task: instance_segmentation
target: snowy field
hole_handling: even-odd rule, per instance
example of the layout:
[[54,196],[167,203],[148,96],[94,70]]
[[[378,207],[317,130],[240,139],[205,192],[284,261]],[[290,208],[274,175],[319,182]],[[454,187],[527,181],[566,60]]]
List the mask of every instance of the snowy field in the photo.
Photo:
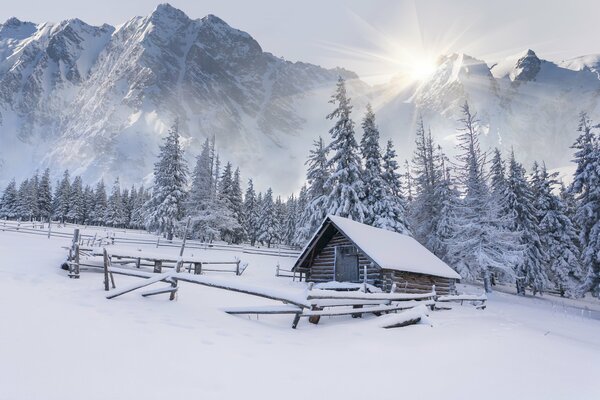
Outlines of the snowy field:
[[[323,318],[318,326],[303,319],[296,330],[291,329],[292,316],[241,317],[224,314],[223,307],[277,304],[268,300],[181,282],[177,301],[169,302],[166,295],[143,299],[137,291],[112,300],[105,300],[101,273],[85,271],[79,280],[70,280],[60,267],[70,240],[0,231],[0,400],[140,399],[189,398],[224,399],[401,399],[600,399],[600,301],[566,301],[548,296],[532,299],[496,292],[490,296],[487,310],[480,311],[469,305],[455,305],[453,310],[430,312],[430,323],[389,330],[374,327],[373,316],[355,320],[349,317]],[[294,259],[214,250],[191,250],[185,254],[230,261],[236,256],[250,265],[243,275],[211,273],[228,279],[300,293],[305,284],[274,276],[276,263],[289,269]],[[117,289],[140,279],[115,275]],[[160,248],[161,252],[177,253],[178,249]],[[466,287],[467,292],[480,293],[480,288]]]

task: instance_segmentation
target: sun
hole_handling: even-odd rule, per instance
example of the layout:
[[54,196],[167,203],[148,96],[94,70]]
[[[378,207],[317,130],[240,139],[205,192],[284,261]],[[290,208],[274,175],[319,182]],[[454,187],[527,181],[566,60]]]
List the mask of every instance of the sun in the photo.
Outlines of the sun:
[[437,63],[433,57],[422,56],[424,57],[416,57],[404,63],[405,64],[405,71],[404,75],[411,81],[416,82],[421,82],[425,81],[432,76],[435,72],[437,68]]

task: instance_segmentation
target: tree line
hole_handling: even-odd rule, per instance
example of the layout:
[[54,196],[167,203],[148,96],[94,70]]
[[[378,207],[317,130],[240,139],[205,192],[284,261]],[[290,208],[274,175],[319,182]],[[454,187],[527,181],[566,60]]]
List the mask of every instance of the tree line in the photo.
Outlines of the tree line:
[[328,142],[321,137],[315,140],[306,162],[306,185],[284,200],[270,189],[256,193],[252,179],[248,180],[244,194],[241,185],[241,171],[229,162],[222,166],[213,138],[205,141],[190,171],[184,156],[177,123],[172,126],[162,145],[155,165],[153,186],[148,190],[142,187],[122,190],[117,178],[108,196],[102,180],[94,188],[83,186],[80,176],[71,181],[67,170],[52,194],[49,170],[24,181],[18,187],[13,179],[4,191],[0,204],[0,217],[43,220],[53,217],[64,221],[120,227],[144,228],[171,237],[182,234],[187,224],[189,237],[206,241],[223,240],[233,243],[304,246],[328,214],[338,215],[381,228],[411,235],[470,281],[481,280],[488,292],[496,282],[515,284],[520,295],[529,289],[534,294],[554,289],[567,296],[580,296],[589,291],[600,296],[600,137],[596,132],[597,128],[585,113],[580,116],[578,135],[573,146],[577,168],[572,184],[566,186],[541,163],[534,163],[528,172],[512,151],[507,157],[497,149],[487,151],[480,148],[480,124],[475,112],[465,102],[458,125],[456,156],[450,160],[420,117],[417,125],[414,154],[401,173],[393,143],[388,140],[382,149],[374,112],[369,105],[361,121],[362,138],[357,142],[351,100],[347,95],[344,79],[340,78],[330,101],[334,109],[326,118],[332,121]]

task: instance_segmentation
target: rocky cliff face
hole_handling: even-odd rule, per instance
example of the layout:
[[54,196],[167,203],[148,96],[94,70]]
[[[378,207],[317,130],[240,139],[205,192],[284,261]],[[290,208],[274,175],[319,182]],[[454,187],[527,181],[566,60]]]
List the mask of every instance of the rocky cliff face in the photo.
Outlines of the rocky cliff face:
[[191,19],[181,11],[165,4],[146,17],[136,17],[116,29],[110,26],[92,27],[78,20],[38,25],[13,19],[0,26],[0,109],[2,118],[0,158],[5,159],[3,177],[14,174],[33,162],[52,165],[58,169],[67,167],[91,180],[104,176],[109,179],[119,174],[124,182],[138,182],[149,174],[161,137],[177,117],[189,156],[196,154],[203,139],[214,135],[224,156],[244,166],[248,175],[262,175],[269,168],[282,176],[289,174],[294,182],[290,186],[299,182],[302,175],[301,163],[282,162],[289,154],[295,141],[309,144],[314,132],[306,135],[310,113],[308,106],[320,105],[319,120],[324,122],[328,98],[339,75],[349,80],[356,91],[364,93],[367,87],[353,73],[340,69],[329,70],[310,64],[289,62],[265,52],[251,36],[228,25],[216,16],[209,15],[201,19]]

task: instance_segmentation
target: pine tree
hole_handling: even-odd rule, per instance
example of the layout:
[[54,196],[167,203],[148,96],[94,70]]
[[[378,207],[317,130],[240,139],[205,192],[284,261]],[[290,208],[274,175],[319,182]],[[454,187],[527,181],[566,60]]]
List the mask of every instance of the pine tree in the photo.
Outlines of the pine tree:
[[73,181],[70,192],[70,206],[67,215],[67,219],[75,223],[83,223],[85,215],[85,199],[83,189],[82,179],[80,176],[76,176]]
[[273,200],[272,189],[269,187],[261,202],[261,207],[259,217],[259,228],[258,241],[266,245],[270,248],[277,238],[277,222],[275,219],[275,204]]
[[495,271],[505,280],[515,275],[511,267],[519,255],[519,248],[515,244],[516,238],[514,234],[503,229],[503,220],[499,217],[497,208],[494,202],[490,201],[489,191],[485,179],[485,154],[480,151],[478,122],[476,114],[472,113],[467,103],[462,108],[461,128],[458,137],[458,168],[460,183],[463,190],[462,198],[456,209],[456,219],[454,223],[454,234],[448,245],[448,260],[464,279],[473,280],[482,277],[486,291],[491,292],[492,276]]
[[575,222],[579,230],[579,238],[582,256],[582,263],[586,271],[586,275],[580,289],[581,294],[590,290],[594,296],[600,297],[600,172],[600,146],[598,137],[593,130],[595,128],[588,116],[582,112],[578,128],[579,136],[572,147],[575,151],[575,161],[577,166],[570,190],[575,196],[576,203]]
[[361,200],[363,193],[363,182],[361,176],[361,164],[358,152],[358,145],[355,139],[354,124],[350,117],[352,107],[346,93],[345,81],[340,77],[337,84],[336,92],[329,102],[336,105],[334,111],[326,117],[336,122],[329,132],[333,141],[329,144],[328,149],[332,154],[328,164],[332,171],[324,186],[327,192],[327,198],[325,202],[327,213],[345,217],[362,223],[368,213]]
[[105,218],[107,207],[107,197],[105,185],[102,179],[96,185],[95,193],[94,208],[91,217],[93,224],[101,226],[105,224]]
[[384,200],[386,189],[385,184],[382,179],[381,152],[379,143],[380,135],[375,122],[375,115],[369,103],[366,114],[362,122],[363,135],[361,141],[361,152],[364,163],[364,168],[362,177],[367,184],[364,187],[364,196],[363,201],[366,211],[364,219],[364,223],[379,227],[379,225],[384,224],[387,216],[383,216],[384,209]]
[[435,226],[435,221],[438,216],[439,210],[439,202],[436,197],[436,188],[441,182],[445,172],[441,166],[436,165],[435,146],[432,137],[431,132],[426,133],[422,119],[420,119],[417,125],[416,138],[416,147],[413,158],[413,166],[412,171],[414,175],[413,186],[415,195],[411,203],[410,214],[410,223],[413,228],[416,239],[427,247],[433,251],[431,247],[427,246],[427,242],[431,240]]
[[42,221],[48,221],[52,213],[52,197],[50,177],[50,172],[49,168],[47,168],[41,178],[38,189],[38,194],[37,198],[38,204],[37,206],[39,215]]
[[87,225],[88,224],[92,224],[92,217],[93,211],[95,207],[95,195],[93,190],[90,185],[86,185],[84,189],[84,195],[83,193],[85,207],[84,208],[84,212],[83,223]]
[[506,187],[505,165],[500,150],[497,148],[495,148],[490,168],[491,182],[491,192],[494,198],[500,198],[505,195]]
[[382,159],[382,179],[384,186],[384,195],[381,210],[381,216],[375,219],[374,226],[390,230],[404,234],[411,234],[407,217],[407,205],[402,192],[402,185],[398,171],[399,167],[396,158],[396,154],[392,141],[388,140],[385,152]]
[[16,184],[16,180],[12,179],[7,186],[4,191],[2,197],[0,201],[0,217],[6,219],[13,219],[17,217],[17,210],[18,194]]
[[119,178],[116,178],[112,188],[111,193],[108,199],[106,211],[104,219],[105,223],[109,226],[116,227],[122,227],[124,218],[123,215],[124,213]]
[[68,170],[65,170],[63,174],[63,178],[58,186],[57,186],[54,198],[55,202],[54,211],[54,216],[64,223],[67,218],[69,212],[71,191],[70,178]]
[[177,120],[165,138],[162,146],[160,146],[159,156],[154,168],[154,184],[152,197],[148,205],[148,218],[150,225],[166,236],[170,241],[173,236],[176,222],[182,218],[184,214],[184,204],[186,197],[185,189],[187,182],[187,166],[184,159],[184,154],[180,142],[178,123]]
[[243,215],[244,229],[251,246],[255,245],[258,236],[259,222],[259,210],[253,184],[253,180],[249,178],[247,189],[245,193],[243,208]]
[[293,193],[288,199],[286,203],[286,213],[285,217],[284,228],[283,243],[288,245],[292,245],[296,236],[296,234],[298,219],[297,199],[295,197]]
[[327,157],[328,151],[322,138],[320,137],[313,142],[313,149],[310,150],[309,156],[305,164],[307,167],[307,180],[309,187],[306,192],[307,198],[307,204],[302,210],[295,239],[294,240],[297,245],[302,246],[308,241],[323,221],[327,214],[326,209],[327,193],[325,189],[325,185],[330,176],[330,171]]
[[535,208],[537,209],[541,242],[547,253],[546,267],[549,277],[561,294],[571,297],[578,295],[577,290],[578,283],[583,277],[583,270],[580,260],[580,251],[578,247],[578,239],[576,230],[572,221],[567,215],[566,206],[560,198],[553,193],[553,189],[558,183],[556,179],[558,173],[548,173],[544,163],[539,171],[534,172],[534,177],[532,181],[533,191],[535,195]]
[[540,238],[540,234],[534,200],[534,196],[526,179],[524,168],[516,160],[512,151],[509,163],[507,182],[507,192],[506,211],[509,218],[508,228],[513,232],[519,235],[523,251],[515,266],[518,293],[524,296],[526,287],[530,287],[534,293],[543,292],[548,285],[549,281],[543,266],[547,261],[547,255],[543,248]]
[[200,153],[196,159],[196,164],[193,173],[189,199],[190,203],[189,208],[192,212],[198,206],[207,202],[213,198],[214,177],[213,176],[213,149],[208,139],[207,138]]

